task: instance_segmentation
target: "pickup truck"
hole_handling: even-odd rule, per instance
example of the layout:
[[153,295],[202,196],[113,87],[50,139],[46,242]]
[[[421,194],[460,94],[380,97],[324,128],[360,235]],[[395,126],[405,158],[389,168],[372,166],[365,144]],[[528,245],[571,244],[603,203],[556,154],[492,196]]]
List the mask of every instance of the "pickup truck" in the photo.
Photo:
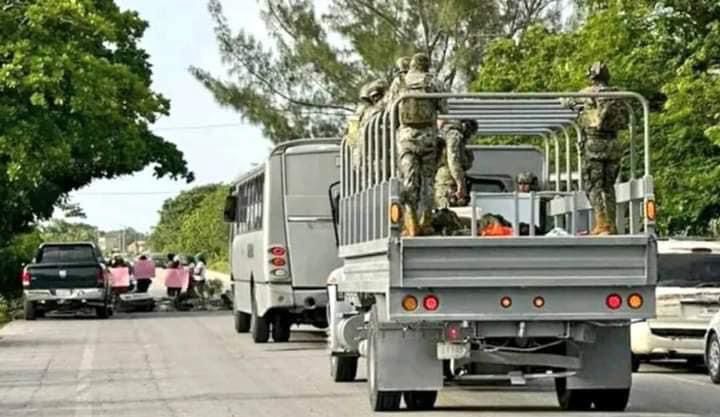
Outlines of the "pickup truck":
[[40,246],[33,261],[23,269],[22,278],[25,299],[24,306],[25,320],[31,320],[43,316],[46,312],[58,310],[65,311],[93,310],[99,318],[107,318],[112,312],[109,274],[99,250],[93,243],[78,242],[76,243],[45,243]]

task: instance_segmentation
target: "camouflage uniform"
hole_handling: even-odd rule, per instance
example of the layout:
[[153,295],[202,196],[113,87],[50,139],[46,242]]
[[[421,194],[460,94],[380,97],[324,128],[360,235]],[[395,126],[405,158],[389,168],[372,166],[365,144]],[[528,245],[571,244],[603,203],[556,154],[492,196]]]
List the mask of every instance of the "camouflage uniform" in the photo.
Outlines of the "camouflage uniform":
[[[584,185],[595,214],[595,226],[591,234],[612,234],[616,232],[615,224],[616,202],[614,185],[619,173],[620,162],[622,151],[617,135],[618,131],[627,127],[627,112],[621,100],[615,99],[601,98],[597,99],[584,99],[579,121],[584,133],[584,141],[581,147],[583,158],[582,172]],[[583,93],[617,91],[617,89],[607,86],[610,76],[608,69],[604,64],[596,63],[588,70],[588,75],[593,85],[582,90]]]
[[[440,99],[405,99],[399,105],[399,116],[400,126],[397,131],[397,140],[399,175],[401,182],[401,199],[404,205],[404,234],[410,236],[432,233],[431,219],[433,202],[433,184],[436,171],[437,153],[437,136],[436,123],[438,111],[442,109],[444,104]],[[412,58],[410,69],[406,75],[401,94],[440,92],[429,72],[429,58],[422,54],[417,54]]]
[[391,107],[395,100],[399,97],[404,85],[404,79],[409,69],[411,59],[408,57],[401,57],[396,62],[396,75],[391,84],[386,95],[385,101],[388,113],[392,110]]
[[360,100],[353,115],[349,118],[344,137],[347,144],[350,148],[352,165],[357,168],[360,162],[360,149],[358,145],[358,140],[360,133],[360,126],[368,109],[371,104],[368,93],[369,82],[361,87],[359,97]]
[[444,142],[440,154],[437,172],[435,176],[435,206],[439,208],[465,205],[466,201],[457,198],[459,184],[463,188],[463,195],[465,191],[465,172],[472,167],[474,159],[473,153],[466,148],[466,142],[476,131],[477,124],[470,121],[464,123],[459,121],[451,121],[444,124],[441,130],[441,142]]
[[[386,82],[382,80],[375,80],[368,85],[367,92],[370,104],[366,108],[360,121],[359,125],[358,146],[359,151],[358,162],[362,159],[366,150],[365,145],[365,141],[364,130],[367,125],[377,114],[382,113],[385,107],[384,104],[384,99],[387,88]],[[373,151],[377,156],[377,149]],[[367,163],[371,163],[373,162],[368,160]]]
[[538,179],[536,175],[531,172],[524,172],[517,175],[516,182],[516,190],[519,192],[523,192],[538,191],[539,189]]

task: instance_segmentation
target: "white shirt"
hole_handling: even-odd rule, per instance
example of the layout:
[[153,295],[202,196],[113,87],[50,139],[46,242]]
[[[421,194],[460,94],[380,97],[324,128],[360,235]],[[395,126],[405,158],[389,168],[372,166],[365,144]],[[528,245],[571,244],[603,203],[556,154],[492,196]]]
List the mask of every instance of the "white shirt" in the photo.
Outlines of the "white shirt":
[[195,265],[193,273],[193,277],[195,281],[202,281],[206,279],[206,267],[203,261],[197,261],[199,262]]

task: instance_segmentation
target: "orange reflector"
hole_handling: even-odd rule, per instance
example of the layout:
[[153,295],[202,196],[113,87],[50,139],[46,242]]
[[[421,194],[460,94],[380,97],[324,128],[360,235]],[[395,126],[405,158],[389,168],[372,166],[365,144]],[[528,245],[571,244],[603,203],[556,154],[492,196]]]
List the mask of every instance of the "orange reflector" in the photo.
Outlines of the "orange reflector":
[[408,295],[403,298],[402,302],[402,306],[404,310],[409,312],[412,311],[416,310],[418,306],[418,302],[416,298],[412,295]]
[[609,294],[606,299],[606,303],[607,307],[613,310],[615,310],[619,309],[622,305],[622,297],[618,294]]
[[390,206],[389,211],[389,215],[391,223],[395,224],[399,224],[401,220],[402,216],[402,209],[399,203],[392,203]]
[[656,217],[656,205],[654,200],[647,200],[645,204],[645,215],[647,219],[651,221],[655,221]]
[[538,296],[533,299],[533,303],[534,307],[539,308],[540,308],[544,307],[545,303],[544,297]]
[[504,308],[508,308],[512,306],[512,300],[510,297],[506,296],[503,296],[500,301],[500,305]]
[[439,299],[434,295],[427,295],[423,300],[423,306],[426,310],[430,311],[434,311],[438,309],[439,307]]
[[644,302],[643,298],[640,294],[636,293],[633,293],[628,297],[627,302],[629,307],[633,309],[638,309],[642,307]]
[[286,262],[283,258],[274,258],[271,260],[271,264],[277,267],[280,267],[285,266]]

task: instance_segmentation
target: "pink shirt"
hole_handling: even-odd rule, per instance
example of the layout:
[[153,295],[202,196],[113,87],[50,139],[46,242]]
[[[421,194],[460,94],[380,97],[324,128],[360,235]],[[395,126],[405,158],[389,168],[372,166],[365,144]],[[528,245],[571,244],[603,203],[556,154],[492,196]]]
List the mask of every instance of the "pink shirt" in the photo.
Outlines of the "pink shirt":
[[138,259],[134,265],[134,275],[136,279],[149,278],[155,278],[156,267],[154,262],[150,259],[142,260]]
[[115,268],[110,268],[112,287],[129,287],[130,283],[130,277],[129,268],[125,267],[119,267]]

